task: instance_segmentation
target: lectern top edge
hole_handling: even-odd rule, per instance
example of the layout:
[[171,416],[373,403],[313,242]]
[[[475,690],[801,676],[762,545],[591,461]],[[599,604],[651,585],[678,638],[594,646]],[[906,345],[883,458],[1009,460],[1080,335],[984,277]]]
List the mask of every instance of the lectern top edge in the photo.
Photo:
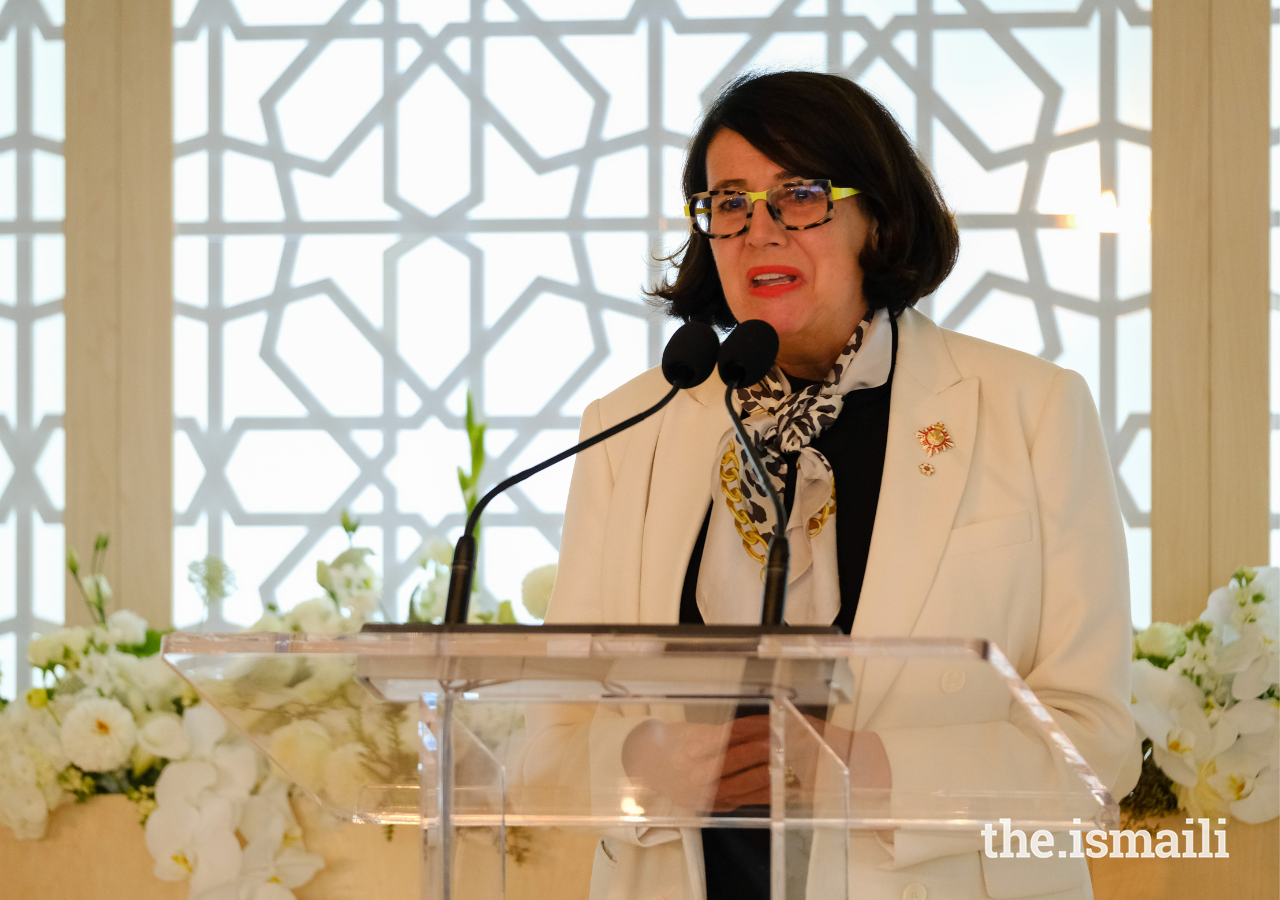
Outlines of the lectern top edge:
[[864,638],[840,634],[836,628],[739,625],[702,626],[577,624],[546,626],[510,625],[402,625],[378,623],[356,634],[334,635],[259,632],[218,634],[212,633],[174,632],[163,637],[162,652],[165,656],[241,654],[337,654],[383,656],[483,655],[516,657],[647,656],[690,653],[778,658],[847,659],[883,657],[962,657],[1007,666],[998,649],[985,640],[956,638]]

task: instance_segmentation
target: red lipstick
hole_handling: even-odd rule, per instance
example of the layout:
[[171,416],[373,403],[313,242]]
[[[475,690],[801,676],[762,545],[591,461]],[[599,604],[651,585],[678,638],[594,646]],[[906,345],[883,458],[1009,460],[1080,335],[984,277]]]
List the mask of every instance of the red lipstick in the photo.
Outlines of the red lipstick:
[[754,266],[747,271],[748,291],[752,296],[760,298],[773,298],[794,290],[803,284],[804,280],[800,270],[793,267],[781,265]]

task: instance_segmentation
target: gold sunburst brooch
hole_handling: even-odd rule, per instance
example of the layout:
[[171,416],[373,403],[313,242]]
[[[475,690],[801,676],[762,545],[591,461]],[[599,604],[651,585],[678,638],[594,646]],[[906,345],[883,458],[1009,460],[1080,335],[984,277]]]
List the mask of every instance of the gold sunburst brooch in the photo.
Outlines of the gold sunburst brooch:
[[918,431],[916,436],[929,458],[940,452],[952,448],[954,444],[943,423],[937,422],[932,425]]

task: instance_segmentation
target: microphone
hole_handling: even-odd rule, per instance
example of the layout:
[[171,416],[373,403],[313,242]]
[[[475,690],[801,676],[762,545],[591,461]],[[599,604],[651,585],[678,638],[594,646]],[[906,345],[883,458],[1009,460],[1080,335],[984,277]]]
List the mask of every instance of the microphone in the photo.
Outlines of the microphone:
[[665,407],[679,391],[702,384],[715,369],[720,342],[715,330],[706,323],[689,322],[677,330],[664,349],[661,368],[664,376],[673,387],[658,403],[630,418],[597,434],[538,464],[522,471],[499,483],[482,497],[467,518],[463,533],[456,545],[451,567],[451,575],[443,622],[449,626],[466,623],[476,563],[476,544],[474,532],[481,514],[491,500],[509,488],[544,470],[637,424]]
[[789,544],[785,534],[787,519],[785,504],[775,488],[732,402],[733,392],[737,389],[758,383],[775,363],[779,347],[779,340],[775,329],[764,320],[748,320],[739,324],[721,346],[717,363],[720,375],[726,385],[725,404],[736,432],[746,451],[760,483],[765,489],[774,508],[776,521],[765,566],[761,625],[776,626],[783,624],[787,579],[789,567]]

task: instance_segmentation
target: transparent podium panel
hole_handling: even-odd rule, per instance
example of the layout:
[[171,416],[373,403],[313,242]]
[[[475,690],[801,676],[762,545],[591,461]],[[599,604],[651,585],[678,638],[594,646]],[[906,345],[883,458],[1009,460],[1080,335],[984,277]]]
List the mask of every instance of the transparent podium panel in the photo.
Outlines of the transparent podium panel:
[[692,627],[391,627],[337,638],[266,634],[166,636],[164,657],[288,776],[332,813],[355,822],[419,824],[424,898],[605,897],[611,879],[623,878],[681,895],[693,879],[736,878],[767,886],[772,898],[876,897],[875,878],[903,854],[923,860],[981,851],[990,825],[1056,833],[1115,825],[1118,807],[1068,738],[995,646],[980,641],[858,639],[817,630]]

